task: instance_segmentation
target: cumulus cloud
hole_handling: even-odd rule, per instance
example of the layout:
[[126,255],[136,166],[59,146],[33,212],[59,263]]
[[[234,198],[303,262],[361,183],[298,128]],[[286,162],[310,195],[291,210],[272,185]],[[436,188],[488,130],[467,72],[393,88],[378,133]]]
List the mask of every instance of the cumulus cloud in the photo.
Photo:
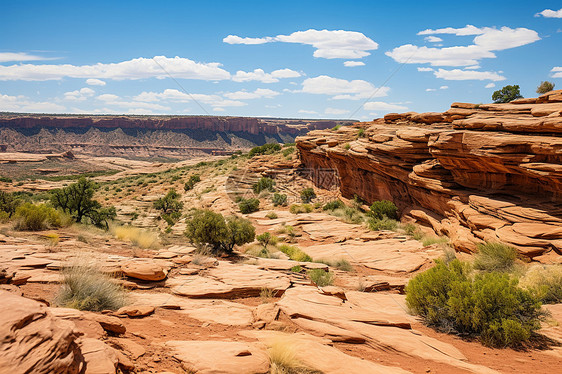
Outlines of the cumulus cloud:
[[306,110],[302,109],[297,111],[299,112],[297,113],[308,114],[318,114],[318,112],[313,110]]
[[429,42],[434,43],[442,42],[444,40],[440,38],[435,36],[428,36],[423,39]]
[[484,87],[487,88],[494,88],[495,86],[495,84],[493,83],[489,83]]
[[41,113],[61,113],[67,109],[63,106],[55,103],[49,102],[36,102],[31,100],[27,97],[22,95],[14,96],[4,94],[0,94],[0,111],[24,112]]
[[305,79],[302,84],[302,89],[300,92],[312,94],[318,94],[331,95],[334,100],[343,99],[356,100],[369,97],[373,94],[373,97],[383,97],[388,95],[390,88],[385,86],[378,88],[366,81],[362,80],[353,80],[349,81],[324,75],[322,75],[317,77]]
[[95,94],[95,91],[92,89],[87,87],[81,88],[83,89],[67,92],[64,93],[64,99],[70,101],[84,101]]
[[233,81],[239,82],[256,81],[260,81],[263,83],[274,83],[279,82],[279,79],[292,78],[300,77],[301,75],[299,72],[286,68],[273,71],[271,73],[267,73],[262,69],[256,69],[251,72],[237,71],[235,75],[232,78]]
[[234,35],[229,35],[223,39],[223,42],[230,44],[244,44],[253,45],[273,42],[296,43],[314,46],[315,50],[313,56],[320,58],[333,59],[337,58],[356,59],[370,55],[369,51],[378,49],[378,43],[359,32],[340,30],[320,30],[310,29],[305,31],[298,31],[288,35],[278,35],[274,37],[250,38],[245,38]]
[[59,80],[66,77],[73,78],[90,78],[120,80],[131,80],[151,78],[167,78],[169,74],[175,78],[186,79],[213,80],[223,80],[230,79],[230,73],[221,68],[219,63],[199,63],[186,58],[174,57],[156,56],[152,58],[138,58],[117,63],[99,63],[92,65],[80,65],[62,64],[58,65],[46,64],[41,65],[27,64],[22,64],[6,66],[0,66],[0,80],[21,80],[34,81]]
[[562,18],[562,7],[560,10],[554,11],[556,10],[546,9],[534,15],[537,17],[542,16],[548,18]]
[[86,80],[86,84],[90,85],[99,86],[105,86],[106,84],[106,82],[99,79],[91,78]]
[[160,93],[154,92],[143,92],[132,99],[138,102],[157,102],[161,101],[178,102],[189,102],[196,101],[214,107],[238,107],[247,105],[247,103],[235,100],[226,99],[218,95],[198,94],[189,94],[173,89],[167,89]]
[[0,63],[7,62],[17,62],[28,61],[49,60],[58,59],[56,58],[51,58],[43,57],[22,52],[0,52]]
[[555,78],[562,78],[562,67],[553,67],[552,71],[551,69],[552,77]]
[[345,61],[344,64],[344,66],[348,67],[352,67],[363,66],[365,65],[365,63],[360,61]]
[[420,72],[433,72],[434,70],[433,68],[425,67],[419,67],[416,69]]
[[385,112],[398,111],[404,111],[408,110],[408,108],[404,106],[396,104],[394,104],[378,101],[371,101],[373,102],[368,102],[363,105],[363,108],[366,110],[381,111]]
[[392,50],[385,53],[388,56],[401,63],[428,63],[434,66],[467,66],[478,65],[479,61],[484,58],[494,58],[497,56],[493,52],[517,47],[532,43],[540,39],[536,31],[525,28],[520,28],[512,29],[508,27],[502,27],[499,29],[487,27],[480,28],[470,25],[460,28],[454,28],[450,27],[434,30],[429,29],[419,32],[418,35],[444,34],[452,34],[458,36],[477,35],[473,40],[473,44],[466,46],[457,46],[440,48],[420,46],[408,44],[397,47]]
[[349,110],[334,108],[326,108],[325,110],[325,114],[334,115],[342,115],[350,112],[349,111]]
[[432,88],[428,88],[424,91],[428,92],[432,92],[437,90],[433,88]]
[[96,97],[97,99],[105,102],[114,101],[119,99],[119,96],[112,94],[103,94]]
[[273,90],[259,88],[252,92],[244,91],[245,90],[225,93],[222,95],[230,99],[237,100],[257,99],[262,98],[272,98],[276,96],[280,95],[280,93]]
[[449,80],[484,80],[501,81],[507,78],[495,72],[485,71],[465,70],[457,69],[449,70],[443,69],[439,69],[433,73],[438,78]]

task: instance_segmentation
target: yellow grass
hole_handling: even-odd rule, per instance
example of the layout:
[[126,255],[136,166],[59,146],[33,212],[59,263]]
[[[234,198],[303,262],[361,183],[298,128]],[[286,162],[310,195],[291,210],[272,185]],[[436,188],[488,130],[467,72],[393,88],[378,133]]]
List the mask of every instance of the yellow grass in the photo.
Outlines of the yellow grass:
[[146,249],[158,249],[160,245],[157,233],[147,230],[132,226],[110,226],[110,232],[117,238],[121,240],[126,240],[141,248]]

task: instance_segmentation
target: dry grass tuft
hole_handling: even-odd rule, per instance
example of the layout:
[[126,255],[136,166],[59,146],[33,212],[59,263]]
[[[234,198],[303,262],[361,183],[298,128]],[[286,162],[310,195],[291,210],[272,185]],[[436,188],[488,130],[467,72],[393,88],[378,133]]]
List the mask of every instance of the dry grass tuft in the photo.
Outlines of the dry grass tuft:
[[520,281],[520,286],[529,290],[535,294],[541,302],[546,304],[562,302],[562,265],[541,265],[537,264],[530,267]]
[[160,245],[157,233],[147,230],[132,226],[111,226],[110,231],[115,237],[121,240],[125,240],[129,241],[134,245],[144,249],[158,249]]
[[270,359],[270,374],[320,374],[321,372],[307,367],[298,359],[299,345],[297,340],[289,337],[279,337],[269,343],[269,346],[267,351]]

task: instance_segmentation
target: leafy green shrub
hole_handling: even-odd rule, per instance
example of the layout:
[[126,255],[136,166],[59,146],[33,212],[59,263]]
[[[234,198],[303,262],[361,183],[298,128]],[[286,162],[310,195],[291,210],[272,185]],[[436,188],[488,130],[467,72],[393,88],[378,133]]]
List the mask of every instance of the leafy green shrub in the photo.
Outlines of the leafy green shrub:
[[562,265],[541,265],[537,264],[530,267],[520,281],[520,286],[530,291],[543,303],[547,304],[562,303]]
[[344,207],[330,211],[330,214],[335,216],[341,218],[344,222],[352,224],[358,224],[363,222],[365,217],[363,213],[359,210],[353,207],[344,206]]
[[554,83],[547,81],[542,81],[540,85],[537,88],[536,93],[541,94],[543,94],[551,91],[554,89],[555,85]]
[[361,129],[359,129],[358,133],[358,137],[361,138],[365,136],[365,131],[362,127]]
[[275,190],[274,187],[276,183],[275,182],[272,178],[267,177],[263,177],[259,179],[259,180],[255,185],[254,183],[253,189],[254,193],[258,194],[261,192],[266,190],[272,192]]
[[292,204],[289,209],[289,211],[293,214],[308,213],[312,212],[313,208],[312,205],[308,204]]
[[344,149],[347,150],[348,150],[352,147],[351,146],[349,143],[345,143],[344,145]]
[[184,190],[187,191],[192,190],[197,183],[201,181],[200,176],[197,174],[193,175],[192,175],[184,185]]
[[505,244],[493,242],[486,243],[477,245],[478,251],[474,260],[474,268],[483,271],[497,271],[508,272],[512,270],[514,266],[515,260],[517,257],[517,253],[516,249]]
[[256,237],[256,238],[261,245],[266,249],[271,239],[271,235],[268,231],[257,236]]
[[282,153],[284,157],[288,157],[290,155],[295,151],[295,147],[289,147],[282,150],[284,151]]
[[382,219],[385,217],[396,220],[398,217],[398,210],[396,206],[393,202],[385,200],[381,200],[379,201],[375,201],[370,207],[370,215],[374,218],[378,219]]
[[82,264],[77,264],[62,268],[62,274],[63,278],[62,285],[56,300],[56,304],[62,307],[67,307],[82,310],[96,311],[109,310],[115,310],[125,305],[126,299],[126,291],[109,276],[96,267]]
[[408,284],[406,291],[406,302],[412,312],[421,316],[425,323],[440,330],[478,337],[487,346],[517,346],[531,337],[532,332],[540,328],[541,304],[529,292],[518,287],[516,279],[510,279],[508,275],[496,272],[484,273],[471,277],[469,264],[454,259],[448,265],[437,259],[436,266],[414,277]]
[[322,209],[325,210],[333,210],[341,208],[343,208],[345,205],[341,200],[337,199],[338,200],[334,200],[330,201],[324,205]]
[[278,215],[274,212],[270,212],[266,214],[266,217],[270,219],[274,219],[278,218]]
[[314,282],[318,287],[322,287],[330,285],[332,285],[334,280],[334,274],[331,272],[327,271],[323,269],[312,269],[308,271],[308,275],[312,282]]
[[0,182],[11,183],[14,181],[12,179],[8,177],[0,176]]
[[16,208],[16,211],[14,215],[15,221],[15,228],[18,230],[24,230],[37,231],[49,228],[66,226],[70,224],[68,217],[55,209],[44,204],[36,205],[29,203],[24,203]]
[[255,147],[251,149],[248,155],[251,158],[258,155],[271,154],[281,150],[281,146],[277,143],[268,143],[261,146]]
[[393,231],[397,229],[399,223],[395,220],[389,218],[385,216],[382,218],[374,218],[372,217],[368,219],[367,224],[367,225],[369,229],[374,231],[385,230],[389,230]]
[[273,197],[272,198],[272,202],[274,206],[286,206],[287,204],[287,195],[285,194],[274,193]]
[[22,200],[18,198],[15,194],[6,192],[4,191],[0,191],[0,212],[6,213],[8,219],[15,213],[17,207],[22,203]]
[[300,192],[300,196],[303,203],[309,203],[314,199],[316,198],[316,195],[313,189],[309,187],[304,189]]
[[238,205],[240,210],[243,214],[248,214],[259,210],[259,205],[260,203],[259,199],[253,198],[249,198],[251,199],[242,199],[239,203]]
[[335,126],[331,129],[334,131],[337,131],[343,126],[339,124]]
[[312,258],[307,254],[301,250],[297,247],[284,244],[278,247],[279,250],[284,253],[292,260],[302,262],[312,262]]
[[153,205],[155,209],[160,210],[161,214],[161,218],[167,222],[169,226],[173,226],[177,222],[181,216],[181,212],[183,208],[183,202],[179,201],[180,196],[174,189],[170,189],[166,195],[154,201]]
[[523,98],[523,97],[520,93],[520,89],[519,85],[505,85],[502,89],[495,91],[492,95],[492,99],[496,103],[507,103],[516,99]]

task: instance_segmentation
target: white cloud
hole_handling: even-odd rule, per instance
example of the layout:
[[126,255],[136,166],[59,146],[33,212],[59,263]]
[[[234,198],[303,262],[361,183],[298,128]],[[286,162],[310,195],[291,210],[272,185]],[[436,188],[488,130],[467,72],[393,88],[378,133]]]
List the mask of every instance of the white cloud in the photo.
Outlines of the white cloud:
[[25,112],[48,113],[53,113],[55,112],[60,113],[65,111],[66,109],[64,106],[50,102],[35,102],[31,100],[27,97],[22,95],[15,96],[0,94],[0,111]]
[[279,79],[300,77],[301,75],[299,72],[286,68],[273,71],[271,73],[267,73],[262,69],[256,69],[252,72],[237,71],[235,75],[232,78],[233,81],[239,82],[256,81],[260,81],[263,83],[272,83],[279,82]]
[[99,79],[91,78],[86,80],[86,84],[90,85],[99,86],[105,86],[106,84],[106,82]]
[[396,111],[403,111],[408,110],[408,108],[404,106],[400,105],[383,102],[378,101],[374,101],[372,102],[368,102],[363,105],[364,110],[370,110],[387,112]]
[[223,80],[230,79],[230,73],[220,68],[220,63],[199,63],[186,58],[174,57],[156,56],[152,58],[138,58],[117,63],[99,63],[92,65],[72,65],[68,64],[54,65],[43,64],[45,65],[23,64],[4,66],[0,66],[0,80],[21,80],[34,81],[59,80],[66,77],[73,78],[98,78],[118,80],[129,80],[153,78],[166,79],[169,74],[175,78],[180,79]]
[[424,91],[428,92],[432,92],[437,90],[433,88],[432,88],[428,88]]
[[554,74],[550,75],[554,78],[562,78],[562,67],[553,67],[553,68],[550,72]]
[[280,93],[273,90],[259,88],[252,92],[244,91],[245,90],[234,92],[225,93],[222,95],[230,99],[237,100],[259,99],[260,98],[272,98],[276,96],[280,95]]
[[419,67],[416,69],[420,72],[433,72],[434,70],[433,68],[425,67]]
[[484,87],[487,88],[494,88],[495,86],[495,84],[493,83],[489,83]]
[[26,61],[49,60],[58,59],[56,58],[49,58],[33,55],[28,54],[23,52],[0,52],[0,63],[6,62],[10,62],[19,61],[17,62]]
[[218,95],[198,94],[189,94],[173,89],[167,89],[160,93],[154,92],[143,92],[132,99],[138,102],[157,102],[161,101],[178,102],[190,102],[195,101],[215,107],[238,107],[247,105],[247,103],[235,100],[228,100]]
[[218,112],[224,112],[225,110],[224,108],[220,107],[217,107],[213,108],[213,111]]
[[352,67],[363,66],[365,65],[365,63],[360,61],[345,61],[344,64],[344,66],[348,67]]
[[370,55],[368,51],[378,49],[378,43],[367,37],[363,33],[351,31],[339,30],[320,30],[310,29],[305,31],[298,31],[288,35],[278,35],[274,37],[252,38],[244,38],[234,35],[229,35],[223,39],[223,42],[231,44],[247,44],[251,45],[275,42],[295,43],[309,45],[315,47],[314,57],[330,59],[338,58],[353,59],[361,58]]
[[306,110],[302,109],[297,111],[299,112],[297,113],[310,114],[318,114],[318,112],[313,110]]
[[435,36],[428,36],[423,39],[429,42],[434,43],[442,42],[444,40],[440,38]]
[[64,98],[65,100],[74,101],[83,101],[92,96],[96,93],[93,89],[86,87],[83,88],[79,90],[78,90],[67,92],[64,93]]
[[441,78],[447,80],[484,80],[501,81],[506,79],[505,77],[495,72],[454,69],[452,70],[439,69],[433,73],[437,78]]
[[550,18],[562,18],[562,9],[555,11],[550,9],[546,9],[536,14],[535,16],[538,17],[542,15],[543,17]]
[[445,90],[449,88],[448,86],[444,85],[442,86],[440,86],[439,89],[441,90]]
[[333,108],[326,108],[325,110],[325,114],[334,115],[342,115],[350,112],[349,111],[349,110]]
[[466,70],[470,70],[479,69],[480,67],[480,65],[473,65],[471,66],[467,66],[463,68]]
[[473,40],[473,44],[466,46],[458,46],[439,48],[422,46],[421,47],[410,44],[403,45],[395,48],[391,51],[384,53],[399,63],[428,63],[434,66],[469,66],[478,65],[480,60],[484,58],[495,58],[496,56],[493,52],[517,47],[532,43],[540,39],[536,31],[525,28],[520,28],[512,29],[508,27],[502,27],[499,29],[487,27],[479,28],[468,24],[465,28],[446,28],[434,30],[429,29],[419,32],[418,35],[442,34],[453,34],[458,36],[477,35]]
[[97,99],[106,102],[115,101],[120,99],[119,96],[112,94],[104,94],[97,96]]
[[362,80],[356,80],[348,81],[344,79],[334,78],[326,75],[322,75],[317,77],[305,79],[302,84],[302,89],[300,92],[312,94],[316,94],[333,95],[332,99],[344,99],[355,100],[369,97],[373,94],[373,97],[380,97],[387,96],[390,89],[389,87],[382,87],[378,88],[366,81]]

